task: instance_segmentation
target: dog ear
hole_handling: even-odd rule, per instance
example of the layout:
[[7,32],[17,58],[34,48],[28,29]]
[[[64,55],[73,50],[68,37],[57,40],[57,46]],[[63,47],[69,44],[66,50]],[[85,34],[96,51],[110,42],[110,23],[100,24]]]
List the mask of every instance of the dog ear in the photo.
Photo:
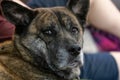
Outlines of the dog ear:
[[67,5],[67,6],[77,17],[82,25],[86,22],[86,17],[89,7],[89,0],[68,0]]
[[36,12],[32,10],[32,9],[28,7],[23,3],[17,0],[15,0],[19,2],[16,2],[12,0],[3,0],[1,3],[2,14],[4,15],[6,19],[7,19],[12,23],[16,25],[16,28],[20,27],[18,28],[21,29],[24,27],[28,26],[33,19],[36,15]]

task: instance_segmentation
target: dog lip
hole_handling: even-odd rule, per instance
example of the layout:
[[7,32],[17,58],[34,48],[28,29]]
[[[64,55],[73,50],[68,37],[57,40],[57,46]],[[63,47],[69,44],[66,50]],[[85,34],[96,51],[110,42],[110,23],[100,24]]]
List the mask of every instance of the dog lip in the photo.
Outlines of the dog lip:
[[80,61],[72,61],[72,62],[68,64],[68,68],[74,68],[79,66],[80,65]]
[[69,62],[66,66],[62,67],[61,70],[63,70],[75,68],[81,65],[81,62],[79,60],[76,60]]
[[66,66],[59,68],[54,65],[51,66],[51,69],[55,71],[63,71],[69,69],[75,68],[79,66],[80,66],[80,61],[73,61],[75,62],[68,63],[67,66]]

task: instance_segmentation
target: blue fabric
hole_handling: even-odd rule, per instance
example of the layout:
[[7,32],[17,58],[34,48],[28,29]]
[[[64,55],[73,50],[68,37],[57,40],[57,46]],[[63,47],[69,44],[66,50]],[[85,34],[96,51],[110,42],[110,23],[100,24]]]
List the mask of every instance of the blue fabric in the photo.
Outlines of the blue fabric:
[[28,6],[32,7],[33,8],[44,7],[48,7],[61,6],[65,6],[67,2],[67,0],[32,0],[28,2]]
[[102,54],[85,54],[84,57],[85,62],[83,68],[82,66],[81,71],[82,69],[80,77],[83,79],[94,80],[118,80],[118,70],[117,65],[113,57],[108,53],[109,54],[104,53]]

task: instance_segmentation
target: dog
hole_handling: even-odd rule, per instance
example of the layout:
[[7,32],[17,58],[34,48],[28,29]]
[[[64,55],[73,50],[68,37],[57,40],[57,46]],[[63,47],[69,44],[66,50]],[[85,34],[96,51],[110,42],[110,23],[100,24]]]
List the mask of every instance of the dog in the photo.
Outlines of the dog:
[[[1,49],[4,53],[0,53],[0,80],[80,80],[80,76],[82,78],[93,80],[117,80],[119,76],[118,77],[120,70],[120,60],[119,58],[120,54],[116,53],[116,54],[92,54],[84,54],[84,56],[82,52],[83,44],[83,31],[84,31],[82,26],[84,26],[86,20],[86,16],[89,8],[89,0],[68,0],[67,7],[68,8],[62,7],[46,8],[42,8],[32,9],[20,2],[19,3],[14,0],[3,0],[1,3],[3,14],[7,19],[16,25],[16,32],[14,37],[13,46],[14,47],[12,51],[11,50],[10,51],[5,49],[5,51]],[[10,49],[12,48],[12,46],[11,45]]]
[[[10,54],[9,52],[5,54],[6,53],[0,55],[0,80],[65,80],[63,79],[71,80],[75,79],[79,80],[80,70],[80,68],[83,64],[83,60],[82,55],[83,55],[82,51],[83,43],[83,26],[85,22],[87,13],[89,6],[89,1],[87,0],[68,0],[67,7],[62,7],[44,8],[40,8],[32,9],[20,2],[19,3],[14,0],[3,0],[1,3],[2,12],[5,17],[16,26],[15,34],[14,39],[14,44],[13,42],[14,48],[13,50]],[[74,8],[78,7],[78,9],[74,9]],[[79,17],[79,22],[78,19],[78,15]]]

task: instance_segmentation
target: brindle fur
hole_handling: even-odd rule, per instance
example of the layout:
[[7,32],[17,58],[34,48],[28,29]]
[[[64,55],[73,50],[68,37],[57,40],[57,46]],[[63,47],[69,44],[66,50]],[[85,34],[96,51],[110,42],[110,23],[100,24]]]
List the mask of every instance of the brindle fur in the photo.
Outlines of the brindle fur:
[[[82,66],[81,56],[80,51],[83,45],[83,30],[82,26],[79,22],[74,14],[66,8],[63,7],[45,8],[29,9],[13,1],[9,0],[3,0],[1,6],[2,4],[2,10],[5,17],[16,25],[16,32],[14,40],[14,48],[12,52],[4,54],[0,54],[0,80],[60,80],[68,79],[70,80],[80,76],[80,72],[79,67]],[[76,48],[80,50],[73,50],[73,47],[78,47]],[[77,65],[75,67],[73,63]],[[54,75],[56,74],[57,76]]]

